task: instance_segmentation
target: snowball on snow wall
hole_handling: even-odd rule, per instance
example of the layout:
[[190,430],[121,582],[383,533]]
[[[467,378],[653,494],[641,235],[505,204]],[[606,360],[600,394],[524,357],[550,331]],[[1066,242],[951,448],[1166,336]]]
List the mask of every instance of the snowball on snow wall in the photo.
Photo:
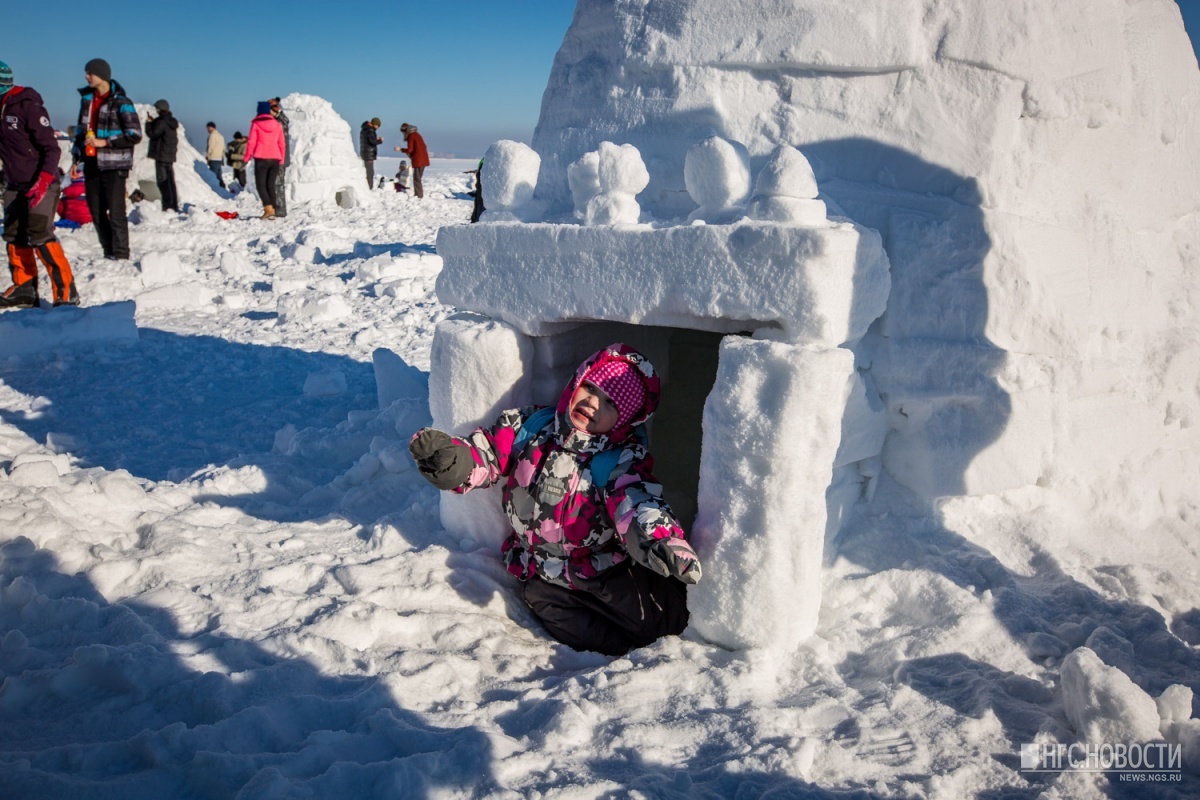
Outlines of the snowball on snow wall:
[[690,147],[685,157],[684,172],[685,185],[689,194],[699,207],[688,216],[689,221],[700,220],[711,223],[731,222],[741,217],[744,205],[750,190],[750,173],[749,154],[745,146],[716,136],[712,136]]
[[814,173],[806,157],[794,147],[782,145],[775,150],[760,172],[755,185],[754,195],[747,209],[747,215],[753,219],[805,225],[813,225],[825,222],[827,212],[825,203],[817,198],[818,188]]
[[536,185],[541,159],[528,145],[510,140],[501,140],[493,143],[485,153],[480,175],[485,211],[482,220],[490,222],[521,219],[521,213],[532,199]]

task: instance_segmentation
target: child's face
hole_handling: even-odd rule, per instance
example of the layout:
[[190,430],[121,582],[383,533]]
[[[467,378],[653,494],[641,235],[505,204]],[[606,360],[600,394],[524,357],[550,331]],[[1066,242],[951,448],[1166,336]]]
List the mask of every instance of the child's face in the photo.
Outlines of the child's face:
[[571,422],[578,430],[593,434],[605,434],[612,430],[618,420],[619,414],[614,402],[601,390],[590,382],[584,381],[575,391],[569,404],[569,414]]

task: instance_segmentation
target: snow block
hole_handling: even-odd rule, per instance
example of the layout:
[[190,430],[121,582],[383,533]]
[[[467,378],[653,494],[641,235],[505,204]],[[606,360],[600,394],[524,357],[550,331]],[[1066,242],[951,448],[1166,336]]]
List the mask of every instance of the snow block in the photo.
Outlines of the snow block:
[[1064,712],[1075,731],[1086,741],[1094,743],[1144,742],[1160,738],[1160,716],[1156,702],[1119,669],[1107,665],[1089,648],[1081,647],[1069,654],[1063,661],[1061,673]]
[[704,565],[704,579],[688,591],[692,627],[704,638],[727,647],[790,651],[815,630],[821,600],[820,579],[827,519],[826,490],[831,484],[854,367],[852,353],[842,349],[820,350],[782,342],[728,337],[721,344],[718,376],[703,413],[704,444],[701,462],[699,508],[692,539]]
[[386,409],[400,398],[426,398],[428,394],[428,379],[426,373],[411,365],[394,352],[385,348],[378,348],[371,353],[377,390],[378,405],[380,410]]
[[[429,402],[434,427],[455,435],[465,435],[478,426],[492,424],[503,410],[531,404],[529,366],[533,356],[533,346],[528,338],[508,325],[471,314],[460,314],[439,322],[435,331],[431,354]],[[501,510],[498,486],[461,495],[442,491],[440,499],[441,520],[447,530],[498,548],[511,528]]]
[[889,262],[877,232],[848,222],[813,228],[765,223],[744,223],[731,225],[613,228],[547,224],[451,226],[440,229],[436,245],[444,263],[435,288],[441,302],[501,319],[529,336],[542,336],[559,332],[587,320],[606,320],[733,333],[769,326],[782,328],[788,340],[831,347],[860,338],[884,309],[890,288]]
[[134,320],[135,304],[131,300],[87,307],[34,308],[0,313],[0,358],[37,353],[45,353],[60,349],[88,349],[98,344],[119,343],[137,343],[138,331]]

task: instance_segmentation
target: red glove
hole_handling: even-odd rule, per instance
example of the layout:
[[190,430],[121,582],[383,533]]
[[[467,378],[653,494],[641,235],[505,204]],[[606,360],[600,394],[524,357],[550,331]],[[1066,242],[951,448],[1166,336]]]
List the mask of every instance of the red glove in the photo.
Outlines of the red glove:
[[31,209],[37,206],[44,198],[50,185],[55,179],[51,173],[42,171],[39,175],[37,180],[31,188],[26,194]]

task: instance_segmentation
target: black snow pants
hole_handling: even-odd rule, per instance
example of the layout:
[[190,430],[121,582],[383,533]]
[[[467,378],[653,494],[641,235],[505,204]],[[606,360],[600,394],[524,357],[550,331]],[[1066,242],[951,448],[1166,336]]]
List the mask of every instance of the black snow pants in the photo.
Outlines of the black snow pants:
[[645,646],[663,636],[680,634],[687,626],[686,586],[679,581],[660,576],[628,559],[617,566],[592,579],[575,579],[578,589],[570,590],[535,577],[521,584],[523,599],[555,639],[577,650],[590,650],[609,655],[622,655],[635,648]]

